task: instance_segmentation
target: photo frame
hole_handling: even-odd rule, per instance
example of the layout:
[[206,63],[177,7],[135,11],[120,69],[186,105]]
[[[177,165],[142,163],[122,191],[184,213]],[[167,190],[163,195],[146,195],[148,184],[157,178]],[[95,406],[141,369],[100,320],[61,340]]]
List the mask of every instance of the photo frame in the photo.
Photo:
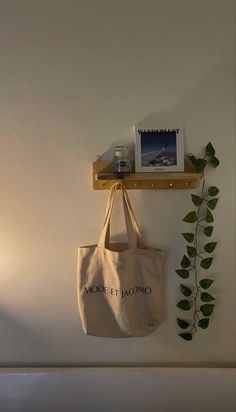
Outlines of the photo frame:
[[134,126],[135,142],[135,172],[184,172],[184,151],[183,132],[183,128],[177,125],[159,124],[161,125],[146,125],[142,127],[138,126]]

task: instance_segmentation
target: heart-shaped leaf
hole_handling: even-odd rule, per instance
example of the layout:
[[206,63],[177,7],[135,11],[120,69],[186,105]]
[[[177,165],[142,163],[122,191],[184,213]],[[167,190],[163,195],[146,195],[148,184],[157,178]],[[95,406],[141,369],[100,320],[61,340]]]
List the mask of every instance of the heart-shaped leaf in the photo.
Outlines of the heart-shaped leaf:
[[202,328],[202,329],[206,329],[208,327],[209,323],[209,318],[203,318],[198,321],[198,326]]
[[204,234],[208,237],[210,237],[212,234],[213,230],[213,226],[208,226],[204,228]]
[[208,190],[208,194],[213,197],[217,195],[219,193],[219,189],[217,187],[213,186],[211,186]]
[[184,255],[181,261],[181,266],[182,268],[186,268],[190,266],[190,261],[186,255]]
[[183,295],[188,297],[189,296],[192,294],[192,290],[188,287],[182,284],[180,286],[181,291],[183,294]]
[[201,263],[200,264],[202,268],[207,269],[211,266],[213,259],[214,258],[210,257],[208,258],[202,259]]
[[204,302],[209,302],[213,300],[215,300],[215,298],[213,296],[206,292],[202,292],[201,295],[201,300]]
[[217,168],[215,167],[218,167],[219,163],[220,163],[218,158],[214,156],[211,158],[211,165],[212,163],[213,167]]
[[174,271],[182,278],[187,279],[189,276],[189,271],[185,269],[179,269]]
[[213,157],[215,154],[215,150],[212,144],[210,143],[212,142],[209,142],[206,147],[205,152],[206,150],[206,155],[211,156],[209,157]]
[[183,236],[187,242],[192,243],[194,239],[194,234],[189,232],[185,232],[187,233],[182,233]]
[[201,173],[204,169],[207,163],[205,159],[199,158],[197,160],[196,167],[196,171],[199,173]]
[[189,341],[192,340],[192,334],[190,333],[180,333],[179,336],[185,340]]
[[184,218],[183,221],[189,223],[195,223],[197,221],[198,217],[196,212],[194,211],[189,212]]
[[208,243],[204,246],[204,250],[208,253],[212,253],[214,251],[217,244],[217,242],[209,242],[211,243]]
[[199,282],[200,284],[200,286],[204,289],[208,289],[214,281],[215,280],[209,279],[203,279]]
[[195,257],[197,252],[196,248],[189,246],[187,246],[187,252],[190,257]]
[[177,307],[185,311],[187,311],[191,309],[191,305],[189,301],[186,299],[184,299],[182,300],[177,303]]
[[195,205],[198,207],[202,204],[203,200],[201,197],[193,194],[191,194],[192,200],[192,201],[194,204]]
[[210,316],[213,312],[215,305],[213,304],[202,304],[204,305],[200,306],[200,310],[201,310],[204,316]]
[[177,322],[180,328],[185,329],[187,329],[189,326],[189,322],[186,321],[182,319],[177,318]]
[[214,210],[218,202],[218,198],[212,198],[214,199],[210,199],[207,203],[207,206],[212,210]]
[[196,170],[196,172],[201,173],[204,169],[207,163],[205,159],[200,158],[196,158],[194,155],[190,155],[189,158],[194,166]]
[[214,221],[214,218],[210,210],[208,208],[206,214],[205,218],[206,222],[211,223]]
[[205,269],[209,269],[210,265],[211,266],[213,259],[214,258],[210,257],[208,258],[202,259],[201,264],[200,262],[201,267]]

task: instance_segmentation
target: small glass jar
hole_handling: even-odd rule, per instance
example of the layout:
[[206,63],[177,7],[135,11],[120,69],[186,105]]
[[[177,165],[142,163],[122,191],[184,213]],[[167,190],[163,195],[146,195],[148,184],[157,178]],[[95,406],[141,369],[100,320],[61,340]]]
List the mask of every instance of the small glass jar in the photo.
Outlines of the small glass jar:
[[123,178],[125,174],[129,174],[131,171],[131,166],[129,156],[129,150],[127,146],[116,146],[114,155],[113,160],[113,171],[117,176],[119,178]]

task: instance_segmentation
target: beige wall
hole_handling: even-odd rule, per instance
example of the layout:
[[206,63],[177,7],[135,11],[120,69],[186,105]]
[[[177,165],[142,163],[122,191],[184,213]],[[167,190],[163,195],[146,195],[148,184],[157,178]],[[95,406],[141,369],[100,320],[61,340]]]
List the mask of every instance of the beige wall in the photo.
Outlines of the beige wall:
[[[234,1],[230,0],[14,0],[8,1],[0,0],[0,351],[0,364],[86,363],[96,364],[121,363],[178,363],[233,362],[235,346],[235,162],[234,19]],[[191,207],[189,191],[135,191],[130,194],[135,210],[150,241],[166,246],[169,250],[165,287],[165,320],[155,333],[146,338],[115,340],[86,337],[82,332],[76,303],[76,257],[78,245],[97,241],[108,192],[94,192],[91,187],[90,168],[93,160],[116,143],[132,142],[132,126],[147,116],[158,119],[164,115],[185,122],[185,151],[198,153],[210,139],[214,145],[221,162],[221,167],[208,173],[209,182],[219,186],[221,191],[220,203],[215,213],[216,220],[214,237],[219,243],[212,271],[216,279],[214,290],[218,297],[216,313],[208,331],[199,331],[193,342],[184,342],[177,336],[175,319],[179,280],[173,271],[179,264],[185,245],[180,235],[184,227],[181,219]]]

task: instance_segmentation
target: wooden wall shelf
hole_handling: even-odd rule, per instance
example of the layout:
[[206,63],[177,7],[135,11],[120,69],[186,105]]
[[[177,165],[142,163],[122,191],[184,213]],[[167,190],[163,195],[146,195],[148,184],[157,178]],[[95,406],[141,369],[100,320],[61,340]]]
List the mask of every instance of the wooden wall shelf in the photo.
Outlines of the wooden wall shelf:
[[190,163],[186,162],[185,166],[186,172],[164,173],[131,173],[123,179],[119,179],[112,173],[112,161],[106,161],[100,160],[93,163],[93,168],[92,172],[93,180],[93,188],[96,190],[109,190],[114,183],[120,181],[124,184],[127,189],[137,190],[148,189],[191,189],[198,186],[200,179],[200,174],[196,173]]

